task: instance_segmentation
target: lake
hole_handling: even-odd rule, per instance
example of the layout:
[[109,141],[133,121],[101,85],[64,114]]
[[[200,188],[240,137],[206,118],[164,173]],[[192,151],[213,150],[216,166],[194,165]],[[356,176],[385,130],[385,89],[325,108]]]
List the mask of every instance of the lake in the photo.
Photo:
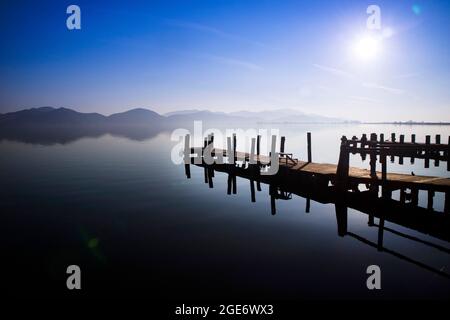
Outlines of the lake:
[[[0,209],[2,213],[1,233],[3,238],[2,281],[3,293],[14,296],[62,296],[74,294],[66,289],[66,266],[76,264],[82,269],[82,290],[77,295],[91,297],[157,297],[162,300],[180,301],[200,299],[267,299],[272,300],[366,298],[450,298],[450,280],[407,260],[369,246],[348,236],[338,237],[334,204],[311,203],[310,213],[305,213],[306,199],[294,195],[290,200],[277,200],[277,215],[271,215],[269,187],[263,184],[261,191],[256,193],[256,202],[251,203],[249,180],[237,178],[237,194],[227,195],[227,175],[216,172],[213,189],[204,183],[203,169],[191,165],[191,179],[186,178],[183,165],[174,165],[171,160],[171,151],[176,142],[170,140],[170,132],[161,131],[148,137],[133,138],[108,134],[92,137],[79,137],[65,141],[25,142],[2,139],[0,143]],[[450,126],[364,125],[292,125],[278,125],[281,134],[286,136],[286,151],[303,160],[306,154],[306,132],[311,131],[313,161],[331,163],[338,162],[340,137],[383,132],[387,140],[392,132],[405,135],[407,142],[412,132],[416,134],[418,142],[424,141],[426,135],[441,134],[444,144],[450,134]],[[450,243],[387,222],[384,226],[437,245],[433,246],[388,232],[384,233],[384,246],[413,260],[450,274]],[[407,158],[401,166],[396,162],[388,164],[388,171],[450,177],[445,163],[425,169],[422,159],[411,164]],[[348,214],[348,230],[373,242],[377,242],[377,228],[368,226],[367,215],[350,208]],[[378,265],[381,269],[381,290],[368,290],[366,286],[368,265]],[[351,157],[351,165],[369,169],[368,159],[364,163],[357,154]],[[443,194],[435,193],[435,208],[441,212],[444,204]],[[419,193],[419,205],[426,206],[427,195]]]

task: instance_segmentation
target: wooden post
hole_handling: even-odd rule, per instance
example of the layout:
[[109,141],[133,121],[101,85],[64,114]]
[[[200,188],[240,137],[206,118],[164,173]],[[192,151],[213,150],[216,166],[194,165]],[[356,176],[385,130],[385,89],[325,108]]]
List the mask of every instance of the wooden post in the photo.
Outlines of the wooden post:
[[380,142],[383,143],[384,141],[384,135],[382,132],[380,135]]
[[208,180],[209,188],[213,188],[213,178],[212,180],[213,175],[213,171],[212,167],[208,167]]
[[254,180],[250,180],[250,184],[251,196],[251,202],[256,202],[255,191],[255,184]]
[[[439,166],[439,161],[438,156],[439,158],[440,152],[438,151],[434,153],[435,159],[434,164],[436,167]],[[438,133],[435,137],[435,140],[436,144],[441,144],[441,137]]]
[[284,153],[285,147],[285,137],[283,136],[281,137],[280,148],[280,153]]
[[341,142],[339,160],[337,169],[337,173],[336,177],[337,181],[335,182],[337,187],[340,191],[346,191],[348,188],[349,165],[349,156],[348,141],[346,137],[342,135]]
[[374,179],[378,178],[376,176],[376,162],[377,158],[376,151],[376,145],[377,137],[376,133],[371,133],[370,140],[370,145],[369,145],[372,150],[370,152],[370,169],[371,173],[370,173],[372,178]]
[[382,165],[382,176],[383,184],[387,179],[387,158],[386,153],[383,149],[381,152],[380,159],[380,161]]
[[386,152],[385,150],[381,150],[380,155],[380,160],[382,167],[382,196],[383,198],[387,198],[389,196],[389,192],[386,183],[387,185],[387,157]]
[[347,233],[347,220],[348,213],[347,209],[349,208],[343,204],[339,203],[335,203],[335,208],[337,223],[338,235],[342,237],[346,235]]
[[276,207],[275,200],[276,188],[275,186],[271,184],[269,187],[269,191],[271,202],[271,214],[274,215],[276,214]]
[[259,164],[260,162],[259,163],[260,147],[261,135],[257,135],[256,145],[256,149],[257,159],[256,163]]
[[[362,134],[361,141],[360,145],[361,149],[364,149],[367,144],[367,136],[366,134]],[[361,150],[360,154],[362,161],[365,161],[366,159],[366,152],[365,150]]]
[[426,135],[426,140],[425,144],[426,142],[425,157],[425,168],[429,168],[429,155],[428,146],[430,143],[431,138],[430,135]]
[[[391,133],[391,142],[394,143],[396,142],[396,138],[395,133]],[[394,163],[395,159],[395,156],[393,155],[391,155],[390,158],[391,163]],[[395,147],[394,145],[393,147]]]
[[[400,136],[400,143],[403,144],[404,144],[404,139],[405,137],[402,133]],[[402,165],[403,165],[403,156],[399,156],[399,164]]]
[[188,133],[185,137],[184,146],[184,157],[185,173],[187,178],[189,179],[191,178],[190,167],[191,160],[190,157],[191,152],[190,147],[190,136]]
[[447,157],[447,171],[450,171],[450,135],[448,138],[448,142]]
[[235,165],[237,161],[237,157],[236,148],[237,148],[236,143],[237,145],[236,133],[233,133],[233,153],[234,161]]
[[[415,134],[411,134],[411,143],[415,143],[416,142],[415,139],[416,141],[416,136]],[[414,164],[415,158],[413,157],[412,156],[410,160],[411,164]]]
[[185,173],[187,178],[189,179],[191,178],[190,165],[191,164],[187,164],[183,165],[185,166]]
[[361,141],[361,148],[364,148],[366,144],[367,140],[367,136],[366,134],[362,134]]
[[391,133],[391,142],[394,142],[392,143],[396,142],[396,140],[395,133]]
[[311,143],[311,132],[307,132],[307,150],[308,162],[311,163],[312,161]]

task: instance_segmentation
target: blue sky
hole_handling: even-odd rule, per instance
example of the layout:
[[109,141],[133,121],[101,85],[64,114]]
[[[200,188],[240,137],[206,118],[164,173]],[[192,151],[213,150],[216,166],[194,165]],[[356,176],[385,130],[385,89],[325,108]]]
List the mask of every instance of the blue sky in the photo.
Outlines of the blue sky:
[[[162,113],[170,111],[195,108],[215,111],[262,110],[289,108],[306,112],[351,119],[380,121],[387,120],[413,120],[450,121],[450,45],[450,4],[446,1],[276,1],[252,0],[224,1],[217,0],[187,1],[72,1],[3,1],[0,5],[0,79],[1,89],[0,112],[43,106],[67,107],[86,112],[93,111],[108,114],[136,107],[146,107]],[[66,7],[75,3],[81,7],[81,30],[69,31],[66,27]],[[377,38],[377,53],[365,60],[356,54],[354,48],[365,37]],[[381,8],[381,32],[366,29],[367,8],[372,3]],[[383,30],[391,30],[389,37],[380,38]]]

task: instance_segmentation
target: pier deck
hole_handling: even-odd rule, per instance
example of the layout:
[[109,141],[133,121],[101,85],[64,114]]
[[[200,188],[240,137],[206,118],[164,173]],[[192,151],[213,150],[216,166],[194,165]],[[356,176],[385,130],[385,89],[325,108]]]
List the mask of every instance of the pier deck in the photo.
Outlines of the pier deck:
[[[386,179],[383,183],[390,185],[392,189],[407,188],[412,188],[417,187],[418,189],[440,191],[444,192],[450,190],[450,178],[435,177],[396,173],[387,173]],[[280,167],[286,169],[291,173],[309,174],[316,176],[321,176],[331,181],[335,181],[337,177],[337,170],[338,166],[334,164],[307,162],[296,159],[291,159],[281,156],[279,162]],[[369,183],[382,184],[382,172],[376,172],[376,177],[371,175],[371,171],[367,169],[363,169],[354,167],[349,167],[348,176],[350,182]],[[254,155],[253,159],[262,165],[268,165],[271,157],[263,155]],[[251,155],[248,153],[236,151],[236,160],[249,162]],[[227,158],[227,150],[214,148],[211,154],[214,156],[221,155]],[[201,154],[203,148],[192,148],[191,152],[195,154]]]

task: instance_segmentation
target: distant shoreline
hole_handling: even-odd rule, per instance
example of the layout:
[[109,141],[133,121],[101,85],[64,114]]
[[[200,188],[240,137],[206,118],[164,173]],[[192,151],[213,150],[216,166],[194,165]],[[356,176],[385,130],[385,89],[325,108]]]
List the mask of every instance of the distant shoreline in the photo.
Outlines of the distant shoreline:
[[450,122],[409,122],[411,121],[405,122],[397,122],[393,121],[395,122],[361,122],[361,124],[380,124],[401,125],[433,125],[446,126],[450,125]]

